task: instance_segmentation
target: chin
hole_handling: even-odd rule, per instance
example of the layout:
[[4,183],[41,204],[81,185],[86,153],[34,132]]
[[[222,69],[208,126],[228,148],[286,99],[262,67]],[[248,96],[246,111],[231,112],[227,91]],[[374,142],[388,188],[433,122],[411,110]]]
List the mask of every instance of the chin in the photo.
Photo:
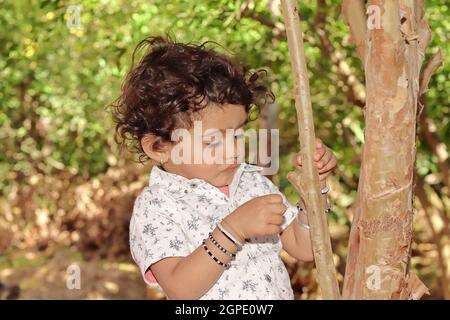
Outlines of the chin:
[[222,187],[228,185],[232,182],[232,177],[233,179],[232,175],[230,179],[230,177],[217,177],[214,181],[210,182],[213,186],[218,187]]

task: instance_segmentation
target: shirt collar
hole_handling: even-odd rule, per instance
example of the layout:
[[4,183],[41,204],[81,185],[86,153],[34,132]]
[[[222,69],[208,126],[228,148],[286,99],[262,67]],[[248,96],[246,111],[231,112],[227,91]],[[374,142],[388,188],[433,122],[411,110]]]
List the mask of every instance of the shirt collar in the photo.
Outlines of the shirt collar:
[[[217,188],[204,180],[199,178],[189,179],[180,175],[168,172],[155,165],[152,168],[150,177],[149,186],[158,185],[162,187],[176,197],[181,197],[202,186]],[[229,187],[230,195],[234,193],[238,185],[243,172],[261,171],[265,168],[259,166],[245,163],[241,163],[237,169],[232,180]]]

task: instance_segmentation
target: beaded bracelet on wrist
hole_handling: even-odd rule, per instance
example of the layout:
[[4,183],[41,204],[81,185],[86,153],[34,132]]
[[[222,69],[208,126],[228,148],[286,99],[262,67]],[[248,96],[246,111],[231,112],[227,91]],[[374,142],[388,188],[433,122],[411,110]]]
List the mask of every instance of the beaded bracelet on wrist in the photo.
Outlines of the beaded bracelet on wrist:
[[232,266],[228,263],[224,263],[217,258],[208,248],[206,244],[205,240],[203,240],[202,243],[204,249],[211,258],[217,263],[225,269],[228,269]]
[[209,232],[209,238],[214,245],[218,248],[224,253],[233,258],[237,257],[236,256],[236,254],[228,251],[228,250],[219,244],[217,240],[213,237],[212,232]]

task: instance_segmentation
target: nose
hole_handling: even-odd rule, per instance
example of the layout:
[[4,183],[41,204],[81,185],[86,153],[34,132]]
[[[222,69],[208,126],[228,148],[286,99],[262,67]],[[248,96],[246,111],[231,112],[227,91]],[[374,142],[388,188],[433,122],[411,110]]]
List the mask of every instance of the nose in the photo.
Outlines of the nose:
[[233,135],[232,139],[229,139],[229,142],[228,140],[226,146],[225,155],[226,163],[229,164],[236,164],[238,163],[239,153],[239,145]]

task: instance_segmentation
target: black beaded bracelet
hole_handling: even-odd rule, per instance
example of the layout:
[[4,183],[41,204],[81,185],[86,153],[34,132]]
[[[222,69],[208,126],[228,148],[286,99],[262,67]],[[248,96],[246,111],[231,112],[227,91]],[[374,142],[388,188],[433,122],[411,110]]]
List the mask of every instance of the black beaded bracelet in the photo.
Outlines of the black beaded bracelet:
[[236,254],[228,251],[228,250],[219,244],[217,240],[213,237],[212,232],[209,233],[209,238],[214,245],[218,248],[224,253],[233,258],[237,257],[236,256]]
[[203,247],[208,254],[212,259],[226,270],[230,268],[232,266],[228,263],[224,263],[221,261],[216,257],[214,255],[208,248],[204,239],[202,242]]

